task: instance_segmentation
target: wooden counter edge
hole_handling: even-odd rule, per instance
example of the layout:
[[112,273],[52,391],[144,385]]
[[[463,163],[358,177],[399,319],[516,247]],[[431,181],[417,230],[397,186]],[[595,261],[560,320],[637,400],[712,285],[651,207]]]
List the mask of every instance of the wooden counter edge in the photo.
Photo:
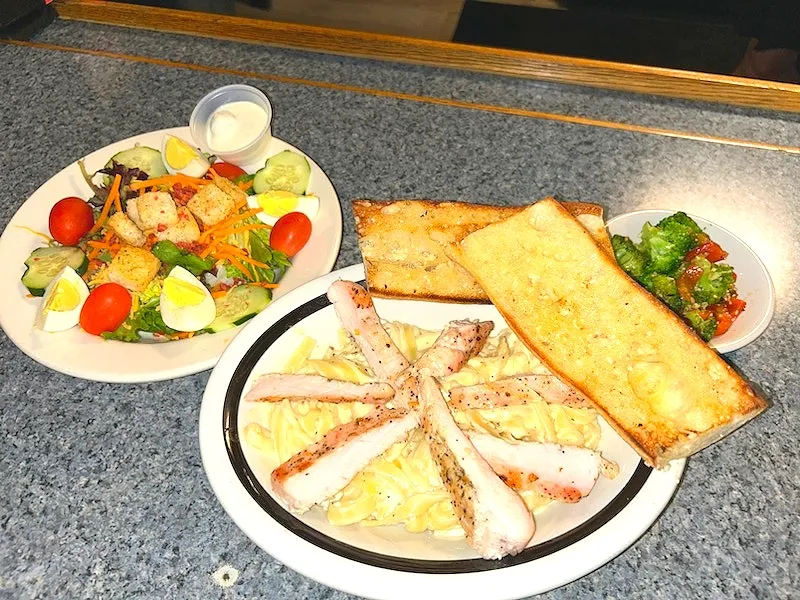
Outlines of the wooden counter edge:
[[800,112],[800,85],[696,72],[552,55],[312,26],[256,19],[93,0],[56,0],[54,5],[60,18],[270,45],[287,48],[472,71],[566,84],[781,111]]

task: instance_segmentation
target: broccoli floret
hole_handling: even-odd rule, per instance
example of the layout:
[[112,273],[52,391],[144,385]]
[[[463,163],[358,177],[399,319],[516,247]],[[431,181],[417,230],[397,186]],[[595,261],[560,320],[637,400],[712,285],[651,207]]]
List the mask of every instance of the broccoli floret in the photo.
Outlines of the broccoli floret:
[[642,277],[645,271],[647,258],[628,237],[617,235],[613,235],[611,240],[616,260],[622,269],[627,273],[636,279]]
[[686,251],[672,241],[664,230],[655,227],[649,223],[645,223],[642,229],[642,242],[638,247],[647,256],[649,263],[649,268],[656,273],[672,273],[680,264]]
[[653,274],[649,283],[648,288],[652,293],[673,310],[680,312],[684,306],[684,302],[680,295],[674,278],[663,274]]
[[717,327],[717,322],[713,315],[709,315],[709,317],[704,319],[698,310],[692,310],[684,314],[684,317],[701,338],[708,342],[715,334]]
[[679,212],[664,218],[657,225],[657,227],[662,228],[670,227],[675,225],[679,225],[684,228],[686,228],[693,233],[696,234],[702,233],[702,230],[696,222],[683,212]]
[[[692,295],[696,302],[709,305],[717,303],[721,301],[734,290],[735,284],[735,275],[732,267],[726,264],[716,263],[711,263],[703,258],[702,261],[704,269],[703,273],[697,282],[693,291]],[[693,263],[697,261],[696,258]]]

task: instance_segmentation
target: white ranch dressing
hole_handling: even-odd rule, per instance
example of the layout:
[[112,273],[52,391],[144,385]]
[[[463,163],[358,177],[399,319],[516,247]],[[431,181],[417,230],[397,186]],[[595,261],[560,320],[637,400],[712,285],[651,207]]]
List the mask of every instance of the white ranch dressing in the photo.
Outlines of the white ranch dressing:
[[262,107],[255,103],[247,101],[234,101],[223,105],[216,109],[210,118],[206,141],[209,148],[215,152],[230,152],[238,150],[247,146],[256,140],[267,124],[268,120],[268,114]]

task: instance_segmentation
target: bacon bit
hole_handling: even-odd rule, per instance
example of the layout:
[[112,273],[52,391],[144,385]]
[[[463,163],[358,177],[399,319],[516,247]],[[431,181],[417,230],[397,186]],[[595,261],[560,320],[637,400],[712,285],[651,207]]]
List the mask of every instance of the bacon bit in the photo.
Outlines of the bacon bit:
[[196,189],[190,186],[179,183],[175,183],[170,192],[171,195],[178,206],[186,206],[191,198],[197,193]]
[[159,232],[163,232],[167,230],[168,226],[166,224],[160,223],[159,223],[157,227],[157,231]]

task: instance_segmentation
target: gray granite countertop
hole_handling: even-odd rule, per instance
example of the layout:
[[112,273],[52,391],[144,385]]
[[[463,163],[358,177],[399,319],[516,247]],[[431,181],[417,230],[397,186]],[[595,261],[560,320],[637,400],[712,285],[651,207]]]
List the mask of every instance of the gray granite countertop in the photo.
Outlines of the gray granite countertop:
[[[580,580],[541,596],[545,598],[787,598],[800,596],[799,543],[795,527],[800,510],[798,374],[800,279],[795,259],[800,253],[800,157],[788,153],[537,118],[531,110],[777,144],[800,145],[800,120],[796,116],[674,101],[482,75],[328,56],[57,20],[36,41],[78,50],[0,44],[3,142],[0,146],[0,224],[3,228],[23,201],[55,172],[94,149],[143,131],[185,124],[196,101],[210,89],[237,81],[263,88],[275,105],[274,133],[305,150],[329,173],[343,202],[344,236],[337,268],[359,262],[349,201],[357,197],[454,199],[516,205],[549,195],[603,204],[609,216],[640,208],[682,209],[712,218],[752,244],[770,269],[778,295],[775,318],[763,337],[726,357],[773,401],[773,407],[745,428],[692,458],[676,495],[657,523],[623,554]],[[119,385],[83,381],[51,371],[25,356],[4,334],[0,336],[0,474],[0,598],[198,598],[343,599],[352,597],[294,573],[258,548],[234,525],[211,491],[201,465],[197,429],[200,401],[209,372],[160,383]],[[213,575],[228,565],[239,574],[234,585],[224,588]],[[526,109],[523,115],[487,110],[485,105]],[[419,97],[457,99],[457,107],[432,103]],[[375,89],[412,94],[414,98],[381,96]]]

